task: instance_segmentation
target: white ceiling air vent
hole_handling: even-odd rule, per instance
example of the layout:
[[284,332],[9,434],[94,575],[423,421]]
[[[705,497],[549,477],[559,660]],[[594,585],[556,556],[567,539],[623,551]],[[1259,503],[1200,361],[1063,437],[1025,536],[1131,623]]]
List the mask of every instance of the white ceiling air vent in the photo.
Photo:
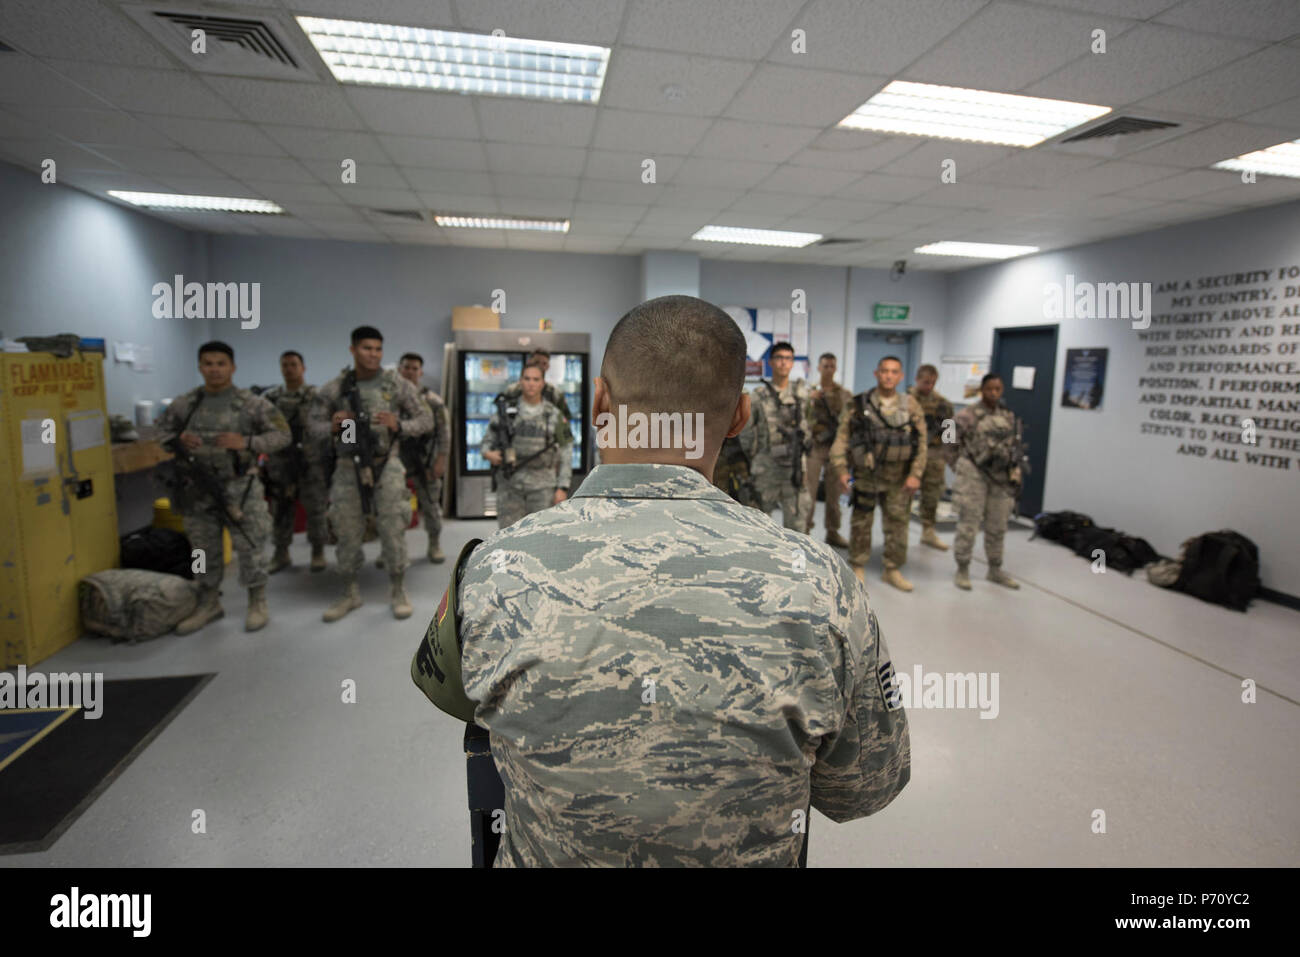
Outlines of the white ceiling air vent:
[[1109,114],[1091,123],[1067,131],[1054,140],[1044,144],[1044,148],[1075,154],[1113,158],[1148,148],[1161,142],[1186,133],[1205,124],[1183,116],[1159,119]]
[[[316,59],[283,21],[262,11],[247,15],[230,12],[201,11],[168,5],[164,6],[124,6],[123,10],[166,49],[197,72],[270,79],[314,81],[320,79],[311,65]],[[206,52],[196,53],[193,49],[196,29],[205,33]]]

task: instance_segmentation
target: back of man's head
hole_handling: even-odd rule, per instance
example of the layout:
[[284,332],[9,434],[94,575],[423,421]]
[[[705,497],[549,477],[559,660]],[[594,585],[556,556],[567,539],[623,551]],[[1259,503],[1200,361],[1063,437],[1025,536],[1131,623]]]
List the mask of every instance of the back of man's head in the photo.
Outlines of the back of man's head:
[[606,381],[612,406],[626,405],[628,412],[703,413],[708,438],[719,443],[728,429],[744,384],[746,360],[746,341],[735,321],[713,304],[687,295],[658,297],[638,305],[621,318],[612,331],[604,353],[601,375]]

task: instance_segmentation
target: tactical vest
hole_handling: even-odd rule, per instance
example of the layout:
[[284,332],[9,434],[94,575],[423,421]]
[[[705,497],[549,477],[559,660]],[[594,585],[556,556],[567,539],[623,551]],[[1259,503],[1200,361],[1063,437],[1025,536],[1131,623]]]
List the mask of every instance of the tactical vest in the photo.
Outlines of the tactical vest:
[[939,447],[942,443],[942,432],[945,420],[953,418],[955,414],[952,404],[947,400],[932,391],[929,397],[922,397],[914,388],[909,390],[909,395],[913,395],[922,408],[927,428],[927,444],[931,447]]
[[782,440],[779,444],[769,442],[769,453],[774,461],[784,464],[790,463],[795,457],[803,455],[803,438],[807,433],[804,422],[804,411],[803,402],[799,399],[793,383],[789,387],[793,402],[787,404],[781,401],[780,392],[765,378],[762,383],[769,391],[778,411],[777,419],[773,423]]
[[820,447],[829,447],[834,441],[838,427],[839,417],[837,411],[831,408],[827,394],[824,389],[822,396],[813,401],[811,423],[813,441]]
[[973,414],[976,420],[973,428],[968,431],[963,441],[963,453],[968,456],[977,467],[999,475],[1019,463],[1016,415],[1004,405],[1000,406],[991,412],[978,407]]
[[[196,458],[203,464],[214,470],[219,477],[226,479],[243,477],[255,463],[257,456],[251,449],[225,450],[226,455],[219,454],[224,450],[210,449],[205,440],[205,446],[195,451]],[[189,404],[178,434],[190,430],[191,420],[202,407],[202,403],[206,390],[201,386],[186,395]],[[247,400],[252,395],[246,390],[235,388],[230,410],[238,419]],[[241,430],[237,420],[232,428],[219,430],[240,432],[251,436],[251,430]]]
[[874,389],[854,397],[855,413],[851,420],[850,446],[871,452],[877,465],[888,463],[903,462],[909,463],[915,458],[919,445],[919,434],[913,425],[908,411],[907,396],[900,394],[897,412],[885,417],[871,401]]
[[[395,370],[383,369],[378,376],[378,390],[362,389],[359,381],[356,385],[359,400],[363,406],[362,412],[369,421],[363,426],[370,429],[373,438],[376,463],[385,462],[399,454],[400,444],[394,440],[394,434],[391,430],[374,425],[373,417],[377,411],[391,411],[400,418],[400,408],[397,401],[403,380]],[[355,377],[355,369],[344,368],[342,372],[339,392],[331,407],[330,412],[341,410],[351,413],[353,409],[348,397],[349,374]],[[353,450],[342,441],[343,432],[334,435],[336,454],[349,458]],[[374,396],[375,400],[367,404],[367,396]]]
[[[564,422],[562,413],[552,404],[544,400],[545,404],[539,415],[526,417],[517,411],[509,418],[513,435],[511,446],[514,450],[517,467],[525,469],[553,470],[558,464],[561,452],[557,438],[557,432]],[[524,400],[520,398],[519,403],[511,406],[518,410]]]
[[297,393],[289,394],[283,386],[276,386],[264,393],[263,397],[271,401],[284,416],[290,428],[292,439],[292,447],[300,446],[303,442],[305,425],[305,412],[314,398],[314,391],[311,386],[305,384]]

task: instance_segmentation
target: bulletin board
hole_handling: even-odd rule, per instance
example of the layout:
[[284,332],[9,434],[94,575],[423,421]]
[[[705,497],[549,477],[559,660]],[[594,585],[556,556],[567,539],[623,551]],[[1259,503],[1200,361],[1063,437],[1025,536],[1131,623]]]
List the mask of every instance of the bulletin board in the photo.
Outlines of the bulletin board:
[[745,336],[747,345],[746,383],[756,383],[761,378],[771,378],[771,368],[766,355],[774,342],[788,341],[794,349],[795,359],[790,378],[808,380],[813,370],[808,354],[810,339],[810,318],[807,313],[797,314],[788,309],[774,309],[743,307],[723,307],[723,311],[730,315]]
[[983,356],[945,356],[941,358],[939,366],[940,372],[936,390],[955,404],[966,404],[975,400],[979,394],[979,383],[983,376],[989,372],[991,356]]

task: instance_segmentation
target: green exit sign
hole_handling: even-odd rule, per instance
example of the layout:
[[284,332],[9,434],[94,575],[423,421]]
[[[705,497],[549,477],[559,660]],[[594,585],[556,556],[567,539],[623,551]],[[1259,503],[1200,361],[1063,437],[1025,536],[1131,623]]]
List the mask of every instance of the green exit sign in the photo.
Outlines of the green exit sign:
[[910,310],[910,305],[904,304],[876,303],[873,309],[873,321],[877,323],[903,323],[908,321]]

